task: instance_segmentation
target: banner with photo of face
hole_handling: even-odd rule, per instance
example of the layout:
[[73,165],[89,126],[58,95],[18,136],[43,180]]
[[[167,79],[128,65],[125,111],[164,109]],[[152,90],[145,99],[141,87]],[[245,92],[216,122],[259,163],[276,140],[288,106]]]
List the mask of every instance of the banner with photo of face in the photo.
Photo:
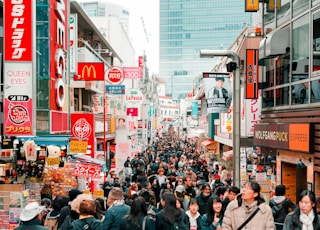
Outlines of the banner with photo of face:
[[205,87],[205,95],[207,103],[207,112],[210,113],[227,113],[232,102],[232,86],[229,73],[203,73],[203,79]]

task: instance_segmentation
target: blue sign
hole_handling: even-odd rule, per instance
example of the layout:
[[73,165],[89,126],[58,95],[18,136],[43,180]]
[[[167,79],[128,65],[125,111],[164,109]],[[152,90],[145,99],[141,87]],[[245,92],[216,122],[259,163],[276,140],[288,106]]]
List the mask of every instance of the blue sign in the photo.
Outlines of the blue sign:
[[123,85],[106,85],[106,93],[109,94],[125,94],[125,86]]
[[192,116],[193,118],[197,118],[198,116],[198,103],[199,102],[196,101],[192,102]]

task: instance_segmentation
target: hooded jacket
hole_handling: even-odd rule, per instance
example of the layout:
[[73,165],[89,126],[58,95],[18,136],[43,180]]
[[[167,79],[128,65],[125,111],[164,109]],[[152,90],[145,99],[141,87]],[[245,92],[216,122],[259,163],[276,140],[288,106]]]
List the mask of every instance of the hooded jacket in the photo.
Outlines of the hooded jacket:
[[103,226],[101,221],[93,217],[89,217],[89,218],[80,219],[76,220],[72,223],[73,229],[74,230],[81,230],[85,229],[92,230],[103,230]]

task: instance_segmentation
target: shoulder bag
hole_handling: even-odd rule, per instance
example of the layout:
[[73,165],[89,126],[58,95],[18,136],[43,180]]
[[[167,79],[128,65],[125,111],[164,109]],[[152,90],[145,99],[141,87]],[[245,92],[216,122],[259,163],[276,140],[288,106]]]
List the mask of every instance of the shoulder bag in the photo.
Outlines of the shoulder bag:
[[237,230],[241,230],[244,226],[248,224],[258,212],[260,210],[259,206],[248,218]]

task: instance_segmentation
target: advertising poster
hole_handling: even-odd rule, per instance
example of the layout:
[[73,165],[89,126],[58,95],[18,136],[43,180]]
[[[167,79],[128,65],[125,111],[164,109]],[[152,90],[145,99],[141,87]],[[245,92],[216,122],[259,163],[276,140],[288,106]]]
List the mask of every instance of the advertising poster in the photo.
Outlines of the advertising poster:
[[227,113],[232,102],[232,86],[230,78],[229,73],[203,73],[203,79],[205,87],[205,95],[207,103],[207,112],[210,113]]

